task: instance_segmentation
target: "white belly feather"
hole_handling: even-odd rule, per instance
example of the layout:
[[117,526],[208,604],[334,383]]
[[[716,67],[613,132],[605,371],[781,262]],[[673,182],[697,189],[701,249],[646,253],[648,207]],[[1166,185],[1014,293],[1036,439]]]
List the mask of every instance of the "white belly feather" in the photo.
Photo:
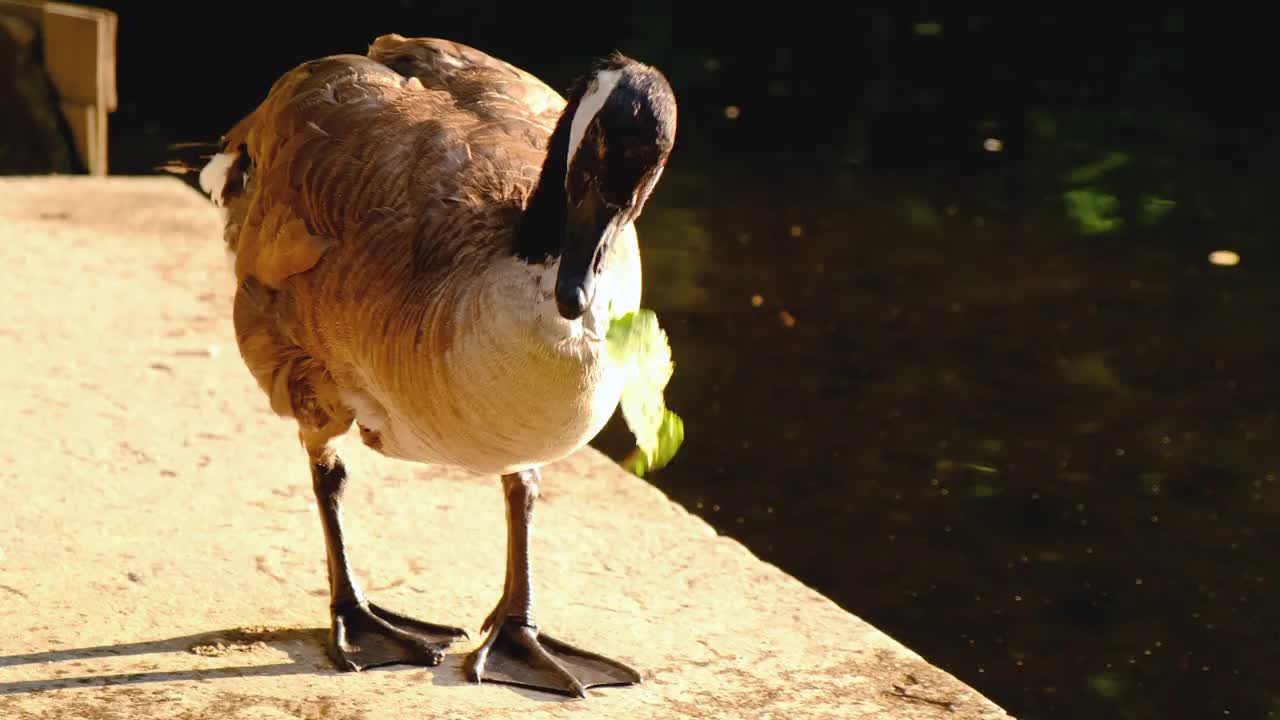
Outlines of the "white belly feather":
[[417,391],[390,393],[370,377],[363,388],[348,388],[344,396],[360,424],[377,434],[379,451],[389,456],[421,462],[457,465],[479,473],[507,473],[547,464],[574,452],[592,439],[610,419],[621,396],[623,378],[608,359],[604,344],[610,313],[619,314],[639,308],[641,279],[638,247],[634,228],[627,228],[616,240],[604,264],[593,303],[581,319],[569,322],[558,315],[553,291],[558,264],[530,265],[515,258],[501,260],[476,282],[473,298],[460,304],[456,321],[462,329],[441,358],[422,358],[413,369]]

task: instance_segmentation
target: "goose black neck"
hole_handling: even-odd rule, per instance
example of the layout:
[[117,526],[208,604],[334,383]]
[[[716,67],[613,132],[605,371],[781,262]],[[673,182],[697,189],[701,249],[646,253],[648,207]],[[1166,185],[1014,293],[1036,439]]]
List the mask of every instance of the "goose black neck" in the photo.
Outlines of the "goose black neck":
[[541,262],[560,255],[563,242],[567,200],[565,185],[569,136],[573,115],[577,106],[577,99],[566,106],[547,144],[547,153],[537,185],[531,195],[515,233],[514,254],[527,262]]

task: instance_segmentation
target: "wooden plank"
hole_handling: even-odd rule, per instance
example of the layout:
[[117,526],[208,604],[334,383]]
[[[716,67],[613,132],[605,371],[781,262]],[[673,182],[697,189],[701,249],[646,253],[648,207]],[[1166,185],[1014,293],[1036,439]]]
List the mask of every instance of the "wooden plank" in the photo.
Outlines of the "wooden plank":
[[50,4],[45,7],[43,23],[46,66],[63,99],[88,104],[114,105],[114,34],[111,22],[102,13],[85,13],[83,8],[75,8],[76,12],[67,12],[64,7]]
[[89,173],[93,175],[107,175],[107,114],[118,107],[115,60],[118,16],[113,12],[98,8],[55,2],[41,2],[34,0],[0,0],[0,11],[36,22],[41,26],[45,66],[60,97],[63,112],[73,132],[75,144]]
[[77,152],[91,175],[105,175],[107,160],[106,152],[105,111],[101,105],[92,105],[79,103],[72,101],[61,101],[60,107],[71,131]]

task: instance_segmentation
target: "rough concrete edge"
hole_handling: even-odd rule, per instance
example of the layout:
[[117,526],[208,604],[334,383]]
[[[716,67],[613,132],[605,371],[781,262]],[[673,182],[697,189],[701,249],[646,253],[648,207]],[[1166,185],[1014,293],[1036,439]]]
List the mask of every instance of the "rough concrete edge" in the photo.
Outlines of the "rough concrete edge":
[[[867,633],[878,636],[901,660],[911,660],[924,664],[1006,717],[1011,717],[993,701],[945,669],[936,665],[883,630],[843,607],[827,596],[776,564],[763,559],[742,542],[717,530],[712,524],[673,499],[658,486],[629,472],[618,462],[593,446],[588,445],[585,449],[597,454],[600,462],[610,466],[616,482],[628,485],[628,489],[651,494],[655,503],[673,512],[672,522],[684,522],[692,531],[704,533],[708,541],[716,543],[732,552],[737,553],[775,576],[791,592],[796,593],[799,599],[824,604],[829,609],[866,628]],[[174,193],[186,194],[190,201],[204,205],[204,196],[190,184],[179,178],[165,175],[129,175],[105,176],[73,175],[17,175],[0,177],[0,185],[39,184],[53,186],[64,184],[94,184],[185,188]]]

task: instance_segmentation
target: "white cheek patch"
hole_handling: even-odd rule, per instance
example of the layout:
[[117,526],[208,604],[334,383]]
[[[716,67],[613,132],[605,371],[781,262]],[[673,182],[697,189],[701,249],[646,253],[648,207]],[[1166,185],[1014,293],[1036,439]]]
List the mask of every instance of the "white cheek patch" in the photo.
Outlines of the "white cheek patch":
[[621,78],[621,70],[610,70],[597,73],[590,88],[580,101],[571,123],[566,167],[570,166],[582,142],[586,129],[601,109]]

